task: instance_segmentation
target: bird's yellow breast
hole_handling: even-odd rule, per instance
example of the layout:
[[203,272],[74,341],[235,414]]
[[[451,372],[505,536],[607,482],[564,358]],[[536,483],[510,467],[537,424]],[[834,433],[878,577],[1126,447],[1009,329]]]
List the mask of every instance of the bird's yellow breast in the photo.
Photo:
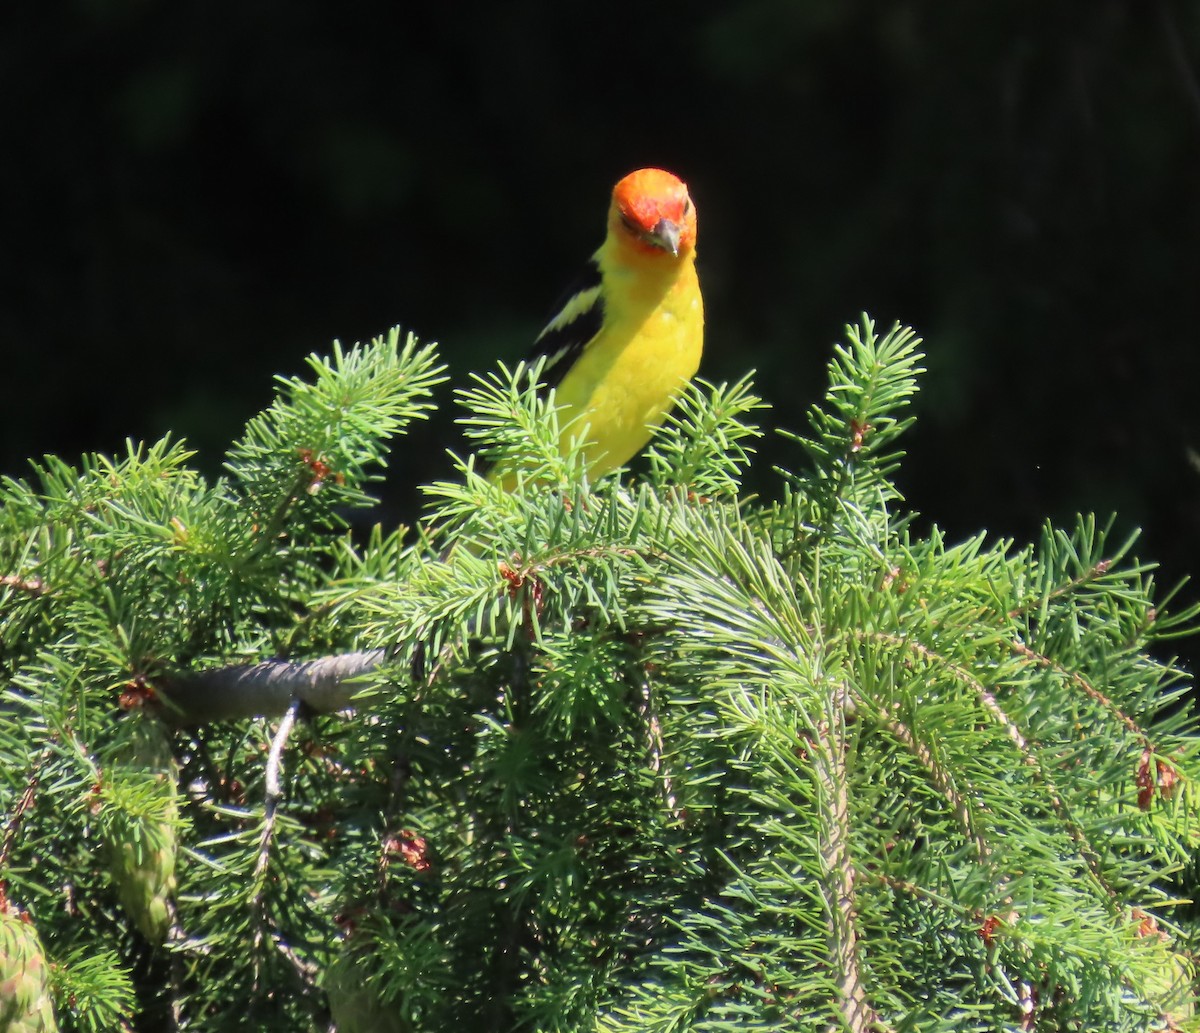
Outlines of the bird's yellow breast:
[[644,447],[654,429],[662,422],[680,392],[698,369],[703,345],[703,311],[693,254],[662,269],[632,266],[618,262],[606,263],[600,254],[605,308],[603,325],[556,389],[556,397],[564,422],[572,421],[565,434],[564,448],[571,437],[586,439],[585,456],[591,478],[598,477],[626,463]]

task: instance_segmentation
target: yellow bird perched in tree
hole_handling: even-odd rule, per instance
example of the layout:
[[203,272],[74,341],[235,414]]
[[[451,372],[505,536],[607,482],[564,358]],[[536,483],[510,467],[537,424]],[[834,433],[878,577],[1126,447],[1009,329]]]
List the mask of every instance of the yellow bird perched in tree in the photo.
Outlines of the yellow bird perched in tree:
[[648,441],[698,367],[702,353],[703,306],[695,264],[697,227],[696,212],[685,184],[672,173],[648,167],[626,175],[614,187],[605,240],[560,303],[556,313],[535,341],[531,361],[546,355],[543,378],[548,388],[553,386],[564,430],[563,451],[572,437],[585,440],[584,457],[589,476],[594,479],[628,462]]

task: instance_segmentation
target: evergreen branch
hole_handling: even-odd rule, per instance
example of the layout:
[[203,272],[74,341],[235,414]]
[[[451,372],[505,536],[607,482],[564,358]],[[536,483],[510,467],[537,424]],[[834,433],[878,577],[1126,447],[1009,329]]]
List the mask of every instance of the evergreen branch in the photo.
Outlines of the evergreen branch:
[[[928,745],[918,740],[909,727],[882,709],[875,712],[875,720],[909,750],[927,772],[933,785],[946,799],[959,823],[962,835],[974,845],[978,860],[982,863],[988,863],[992,850],[975,820],[973,809],[967,797],[956,789],[950,773],[937,761]],[[981,809],[986,813],[986,806]]]
[[885,503],[897,494],[889,479],[904,453],[887,449],[914,422],[912,417],[901,419],[895,414],[908,405],[916,390],[916,378],[921,372],[920,340],[911,329],[896,323],[881,340],[875,333],[875,322],[864,314],[858,326],[846,326],[847,345],[835,345],[835,356],[828,365],[830,383],[823,406],[813,406],[808,416],[813,436],[781,432],[806,450],[815,468],[811,476],[799,479],[785,472],[785,476],[815,500],[819,510],[818,532],[823,539],[832,531],[839,508],[854,509],[874,490],[883,489]]
[[855,629],[851,632],[856,638],[881,642],[912,653],[924,661],[944,670],[961,683],[970,688],[982,705],[998,723],[1020,753],[1027,756],[1031,753],[1029,746],[1016,723],[1001,708],[994,695],[971,673],[923,644],[899,635],[880,632],[871,632]]
[[400,344],[400,329],[394,326],[387,336],[346,350],[335,341],[331,360],[313,355],[308,360],[313,380],[278,377],[280,389],[273,405],[248,423],[243,436],[228,451],[226,466],[238,490],[256,511],[256,539],[262,548],[272,548],[297,502],[307,497],[326,496],[323,513],[328,516],[330,502],[358,506],[370,503],[361,486],[377,476],[368,471],[386,461],[386,442],[413,420],[426,417],[432,406],[428,395],[445,377],[432,346],[420,346],[411,333]]
[[475,444],[483,461],[475,464],[458,462],[460,473],[469,468],[478,476],[492,469],[510,472],[521,481],[539,482],[552,485],[563,485],[579,480],[582,468],[581,449],[573,447],[563,454],[559,439],[572,429],[572,425],[561,426],[553,389],[544,392],[540,381],[546,358],[540,357],[532,363],[518,362],[511,370],[501,362],[498,371],[486,375],[472,374],[473,386],[456,390],[456,400],[468,413],[456,421],[463,429],[464,436]]
[[749,443],[763,435],[758,426],[743,421],[745,415],[770,407],[751,391],[751,372],[733,384],[713,385],[700,378],[692,382],[681,396],[661,427],[657,429],[647,452],[651,483],[660,488],[673,484],[682,485],[697,496],[736,496],[742,472],[749,466],[754,449]]
[[868,868],[868,876],[892,891],[902,893],[914,899],[928,902],[948,910],[956,911],[960,917],[975,922],[983,921],[985,914],[980,909],[965,906],[960,902],[944,894],[937,892],[908,880],[901,879],[888,873]]
[[217,668],[193,673],[178,673],[162,677],[155,686],[165,702],[164,717],[176,725],[193,725],[249,717],[269,717],[285,714],[296,700],[318,713],[330,713],[352,706],[363,687],[361,679],[375,670],[385,658],[382,649],[333,655],[301,662],[279,660]]
[[1072,816],[1061,794],[1038,754],[1027,741],[1015,722],[1008,715],[991,692],[976,678],[967,671],[920,643],[887,634],[857,632],[857,634],[889,643],[912,652],[927,662],[935,664],[969,687],[983,706],[1003,729],[1021,756],[1024,765],[1032,768],[1045,788],[1051,806],[1063,822],[1067,833],[1080,849],[1080,853],[1097,885],[1110,902],[1116,902],[1118,895],[1104,874],[1100,855],[1080,825]]
[[[998,939],[1000,932],[1018,920],[1020,915],[1014,910],[1002,915],[989,915],[976,908],[965,907],[958,901],[907,880],[897,878],[885,872],[869,871],[870,876],[894,892],[901,893],[918,900],[927,901],[943,909],[956,912],[965,919],[979,924],[978,934],[986,941]],[[1032,1006],[1035,996],[1029,983],[1021,980],[1011,1002],[1017,1006],[1022,1016],[1028,1018],[1033,1015]],[[1155,920],[1135,907],[1130,916],[1133,921],[1154,930],[1158,929]],[[1121,984],[1126,990],[1137,992],[1138,988],[1128,973],[1121,973]],[[1177,1028],[1169,1024],[1169,1016],[1165,1011],[1159,1014],[1170,1029]],[[1023,1022],[1022,1028],[1035,1028]],[[1138,936],[1144,935],[1139,929]]]
[[1034,650],[1019,640],[1014,640],[1010,644],[1013,653],[1033,662],[1036,666],[1053,671],[1080,689],[1107,711],[1138,739],[1144,748],[1153,750],[1153,746],[1147,734],[1132,717],[1125,713],[1107,696],[1093,685],[1078,671],[1069,670],[1050,658]]
[[664,743],[660,719],[651,678],[643,678],[641,689],[642,704],[641,708],[643,721],[646,732],[646,745],[650,769],[653,773],[661,788],[664,806],[676,822],[682,818],[675,794],[673,777],[664,760]]
[[[290,481],[279,492],[270,511],[256,528],[256,540],[260,550],[268,550],[276,546],[288,523],[289,517],[299,502],[316,482],[310,464],[311,460],[307,461],[300,457],[300,464]],[[318,458],[317,462],[325,463]]]
[[1036,607],[1041,607],[1069,595],[1090,584],[1109,572],[1114,562],[1110,559],[1103,559],[1095,563],[1086,571],[1054,589],[1047,594],[1029,598],[1007,612],[1007,617],[1013,619],[1023,616]]
[[819,854],[823,863],[827,930],[829,938],[829,955],[838,993],[838,1007],[843,1021],[838,1027],[830,1027],[830,1033],[840,1029],[858,1033],[870,1033],[879,1029],[879,1018],[868,999],[861,964],[858,922],[855,901],[855,869],[851,849],[852,832],[846,761],[846,743],[843,708],[834,706],[832,715],[817,724],[807,745],[818,790],[817,799],[823,815],[817,833]]

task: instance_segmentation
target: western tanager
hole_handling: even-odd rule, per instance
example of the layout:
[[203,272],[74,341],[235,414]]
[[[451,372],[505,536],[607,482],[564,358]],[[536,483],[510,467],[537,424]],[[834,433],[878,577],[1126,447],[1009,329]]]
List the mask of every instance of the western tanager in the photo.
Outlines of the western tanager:
[[672,173],[648,167],[625,175],[613,189],[605,240],[560,303],[557,311],[535,341],[532,357],[548,356],[542,374],[548,388],[553,386],[566,438],[586,440],[584,455],[590,477],[596,478],[626,463],[647,443],[653,429],[663,421],[681,390],[697,370],[702,353],[703,305],[695,266],[697,225],[696,212],[685,184]]

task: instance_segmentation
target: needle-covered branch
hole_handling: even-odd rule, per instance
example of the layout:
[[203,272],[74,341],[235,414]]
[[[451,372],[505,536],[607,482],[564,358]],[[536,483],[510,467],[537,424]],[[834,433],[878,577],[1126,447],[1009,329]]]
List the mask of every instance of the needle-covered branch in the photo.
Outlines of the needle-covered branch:
[[[397,335],[311,361],[229,451],[225,476],[208,481],[179,442],[130,445],[121,457],[43,458],[25,480],[0,484],[0,814],[4,985],[18,987],[30,1023],[54,1007],[69,1028],[251,1028],[263,1030],[355,1029],[825,1030],[1166,1029],[1193,1025],[1191,931],[1181,870],[1196,848],[1198,747],[1186,676],[1156,652],[1195,620],[1194,609],[1171,613],[1130,544],[1090,517],[1023,547],[980,534],[954,545],[935,528],[918,535],[893,482],[924,359],[910,330],[878,334],[867,319],[834,351],[827,392],[772,490],[742,491],[764,407],[747,385],[694,384],[651,443],[645,473],[586,482],[581,445],[561,449],[557,410],[525,366],[478,377],[460,395],[469,445],[509,472],[489,478],[474,455],[429,489],[420,527],[348,532],[346,511],[365,506],[396,434],[426,411],[439,371],[433,352]],[[50,979],[18,975],[31,958]]]

